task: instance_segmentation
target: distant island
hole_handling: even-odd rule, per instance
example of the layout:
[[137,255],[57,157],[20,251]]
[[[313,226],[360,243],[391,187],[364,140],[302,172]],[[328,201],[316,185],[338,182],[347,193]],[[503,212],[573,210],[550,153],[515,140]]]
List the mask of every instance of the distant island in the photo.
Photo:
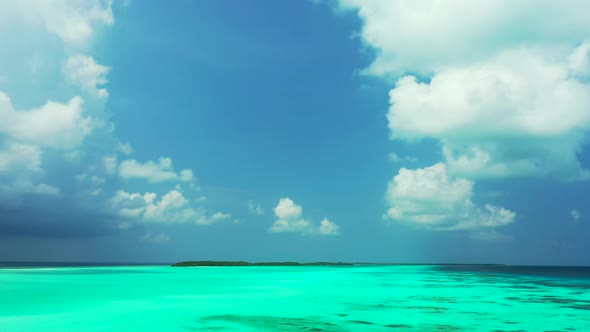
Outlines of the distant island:
[[332,262],[312,262],[308,263],[290,262],[259,262],[231,261],[185,261],[172,264],[173,267],[187,267],[210,266],[352,266],[354,263]]
[[465,267],[470,267],[479,266],[484,267],[505,266],[505,264],[489,263],[467,264],[469,263],[380,263],[358,262],[351,263],[349,262],[311,262],[307,263],[293,262],[257,262],[235,261],[215,261],[207,260],[205,261],[184,261],[175,263],[170,266],[175,267],[195,267],[202,266],[206,267],[221,266],[427,266],[432,265],[437,266],[458,267],[456,268]]

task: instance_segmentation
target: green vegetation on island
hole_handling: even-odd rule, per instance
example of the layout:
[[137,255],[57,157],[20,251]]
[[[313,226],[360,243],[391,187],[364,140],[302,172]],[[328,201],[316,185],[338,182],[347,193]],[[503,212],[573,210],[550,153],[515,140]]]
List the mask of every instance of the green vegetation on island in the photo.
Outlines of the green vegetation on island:
[[259,262],[231,261],[185,261],[172,264],[172,266],[177,267],[186,267],[209,266],[352,266],[354,263],[332,262],[312,262],[308,263],[290,262]]

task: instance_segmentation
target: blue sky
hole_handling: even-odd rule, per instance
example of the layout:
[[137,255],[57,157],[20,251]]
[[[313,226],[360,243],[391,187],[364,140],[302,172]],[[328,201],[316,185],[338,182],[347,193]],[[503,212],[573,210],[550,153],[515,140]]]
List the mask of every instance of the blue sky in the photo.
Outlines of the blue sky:
[[399,1],[178,1],[166,4],[140,1],[33,1],[0,5],[0,40],[11,46],[0,54],[0,260],[69,261],[173,261],[193,259],[403,262],[485,262],[519,264],[590,264],[588,205],[590,101],[590,13],[584,1],[523,1],[516,6],[508,1],[471,2]]

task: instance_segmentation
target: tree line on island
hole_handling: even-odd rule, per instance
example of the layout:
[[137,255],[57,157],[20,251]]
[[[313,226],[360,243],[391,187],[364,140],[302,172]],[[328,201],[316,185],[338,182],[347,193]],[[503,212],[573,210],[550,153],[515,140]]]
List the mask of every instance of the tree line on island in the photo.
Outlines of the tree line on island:
[[234,261],[184,261],[182,262],[175,263],[171,266],[178,267],[208,266],[352,266],[354,263],[334,262],[311,262],[307,263],[291,262],[256,262]]

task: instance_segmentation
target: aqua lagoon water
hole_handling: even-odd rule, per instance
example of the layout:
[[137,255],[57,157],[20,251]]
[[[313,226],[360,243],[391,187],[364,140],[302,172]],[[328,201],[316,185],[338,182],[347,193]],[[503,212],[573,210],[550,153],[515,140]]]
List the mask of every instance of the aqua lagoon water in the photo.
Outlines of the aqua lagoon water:
[[0,268],[0,331],[309,331],[590,331],[590,268],[523,268],[499,266],[425,266],[288,267],[212,267],[180,268],[158,266],[15,268]]

